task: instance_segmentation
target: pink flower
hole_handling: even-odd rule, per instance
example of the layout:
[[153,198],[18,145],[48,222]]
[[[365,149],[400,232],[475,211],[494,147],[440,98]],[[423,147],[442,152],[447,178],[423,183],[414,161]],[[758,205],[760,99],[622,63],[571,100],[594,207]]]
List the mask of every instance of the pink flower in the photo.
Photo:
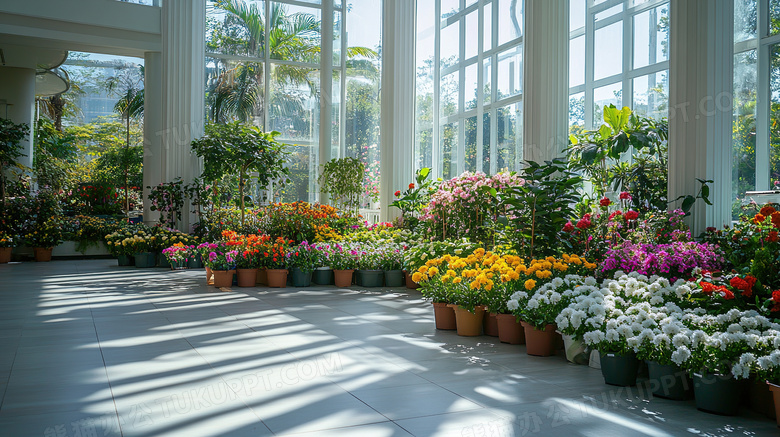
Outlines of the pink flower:
[[565,232],[571,232],[574,230],[574,226],[571,221],[569,221],[564,225],[563,230]]

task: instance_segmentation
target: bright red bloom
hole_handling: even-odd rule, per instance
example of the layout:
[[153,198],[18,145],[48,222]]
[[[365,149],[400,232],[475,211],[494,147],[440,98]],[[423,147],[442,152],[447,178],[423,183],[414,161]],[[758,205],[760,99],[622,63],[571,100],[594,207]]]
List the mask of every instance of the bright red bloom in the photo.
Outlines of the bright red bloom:
[[711,283],[702,281],[700,284],[703,293],[710,295],[714,290],[715,292],[715,286]]
[[762,223],[766,220],[766,216],[763,215],[759,213],[760,214],[756,214],[753,219],[753,223],[756,224]]
[[591,225],[591,221],[587,218],[584,217],[578,221],[576,225],[577,228],[582,229],[586,229],[590,227]]
[[626,191],[620,193],[619,198],[621,200],[631,200],[632,198],[632,196]]
[[603,197],[599,202],[602,207],[607,207],[612,204],[611,200],[606,197]]
[[777,211],[771,214],[771,221],[775,228],[780,228],[780,212]]
[[415,184],[414,183],[410,183],[408,187],[410,190],[415,188]]
[[776,209],[769,205],[766,205],[760,209],[760,214],[762,214],[764,216],[769,216],[775,212],[776,212]]
[[563,230],[565,232],[572,232],[574,229],[574,227],[571,221],[569,221],[564,225]]
[[776,290],[772,292],[772,300],[777,303],[780,304],[780,290]]
[[735,296],[733,292],[722,286],[718,286],[718,290],[721,294],[722,297],[726,300],[731,300],[735,298]]
[[619,210],[610,214],[608,220],[611,221],[617,216],[621,216],[622,214],[623,213]]
[[625,218],[628,220],[637,220],[639,216],[639,214],[637,211],[629,210],[629,211],[625,213]]
[[398,190],[393,194],[397,197],[400,196],[401,193],[400,190]]

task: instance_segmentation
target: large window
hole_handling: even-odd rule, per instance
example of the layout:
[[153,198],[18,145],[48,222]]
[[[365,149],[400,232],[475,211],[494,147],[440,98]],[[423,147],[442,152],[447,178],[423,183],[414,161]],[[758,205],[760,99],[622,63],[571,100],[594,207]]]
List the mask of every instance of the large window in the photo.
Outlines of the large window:
[[[780,188],[780,0],[734,0],[734,103],[733,154],[734,159],[733,182],[733,196],[738,203],[746,191],[776,189]],[[739,209],[734,208],[735,216]]]
[[[305,1],[297,0],[208,0],[207,5],[206,68],[206,119],[212,122],[227,122],[235,120],[253,124],[267,131],[274,130],[281,132],[280,141],[293,145],[288,166],[290,172],[289,179],[283,188],[274,190],[275,200],[291,201],[298,200],[317,201],[319,196],[316,181],[319,165],[332,158],[348,155],[361,157],[370,167],[370,160],[378,158],[378,153],[369,153],[378,143],[379,35],[381,31],[381,0],[361,0],[358,5],[338,0]],[[362,38],[369,46],[352,46],[347,44],[347,28],[356,34],[355,42]],[[321,137],[327,137],[329,156],[320,156]],[[347,25],[347,18],[358,15],[357,25]],[[321,114],[321,104],[324,100],[328,113]],[[323,57],[323,53],[333,53],[328,57]]]
[[569,82],[570,97],[569,120],[571,130],[593,129],[603,122],[602,108],[607,105],[626,106],[632,108],[636,114],[654,118],[666,117],[668,113],[669,0],[570,0],[570,59]]
[[415,167],[432,167],[436,177],[451,178],[465,171],[493,173],[506,169],[517,170],[522,160],[522,146],[523,22],[523,0],[431,0],[417,2],[417,54]]

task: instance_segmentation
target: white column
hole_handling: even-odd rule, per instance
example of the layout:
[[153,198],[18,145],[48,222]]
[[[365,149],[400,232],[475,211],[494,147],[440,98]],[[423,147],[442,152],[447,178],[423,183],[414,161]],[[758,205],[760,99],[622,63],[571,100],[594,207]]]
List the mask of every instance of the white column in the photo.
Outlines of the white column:
[[158,52],[146,52],[144,59],[144,127],[143,172],[143,190],[144,198],[143,213],[144,222],[149,225],[155,225],[159,219],[159,212],[149,210],[150,204],[148,197],[149,191],[146,186],[155,186],[162,182],[163,142],[162,134],[163,130],[163,115],[162,58],[162,54]]
[[383,43],[381,89],[381,163],[380,168],[381,176],[380,197],[381,213],[379,218],[383,221],[389,221],[401,214],[397,209],[387,207],[394,199],[393,193],[397,190],[403,190],[413,177],[413,169],[415,74],[415,1],[407,0],[384,0],[382,39]]
[[30,68],[0,67],[0,117],[8,119],[16,124],[25,123],[30,129],[29,133],[21,143],[23,155],[18,158],[16,162],[32,169],[33,159],[33,142],[32,133],[34,126],[35,78],[35,70]]
[[541,162],[562,156],[562,150],[566,147],[568,139],[568,118],[569,0],[526,0],[525,12],[524,63],[523,111],[524,153],[523,159]]
[[[322,172],[322,166],[331,159],[332,141],[332,112],[333,96],[332,92],[333,72],[333,29],[334,25],[332,0],[322,1],[321,42],[320,98],[319,149],[316,172],[310,172],[319,176]],[[318,200],[323,203],[328,201],[327,196],[320,191]]]
[[[669,200],[684,195],[697,195],[701,185],[696,179],[715,180],[710,186],[710,196],[713,206],[707,206],[700,199],[694,207],[689,221],[694,237],[708,226],[721,226],[730,223],[731,213],[733,70],[733,2],[728,0],[671,0],[669,106],[669,173],[668,188]],[[680,207],[679,201],[669,207]]]
[[[162,125],[159,134],[162,138],[161,171],[161,182],[171,182],[177,177],[181,177],[186,185],[200,174],[200,164],[197,158],[191,151],[190,141],[202,135],[205,115],[204,91],[205,81],[205,0],[165,0],[163,4],[162,33],[163,47],[161,56],[162,66]],[[190,205],[186,203],[182,226],[186,232],[193,223],[194,217],[187,213],[191,210]]]

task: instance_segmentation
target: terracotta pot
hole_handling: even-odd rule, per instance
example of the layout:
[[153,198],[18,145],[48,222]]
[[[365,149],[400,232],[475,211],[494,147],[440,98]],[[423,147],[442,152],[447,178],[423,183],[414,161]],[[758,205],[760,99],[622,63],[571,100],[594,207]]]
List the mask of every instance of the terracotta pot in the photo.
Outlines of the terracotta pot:
[[9,247],[1,247],[0,250],[0,264],[2,264],[10,262],[13,248]]
[[406,288],[411,289],[415,289],[419,288],[419,284],[413,281],[412,280],[412,274],[404,270],[404,274],[405,278]]
[[267,285],[268,281],[267,276],[267,269],[264,267],[257,269],[256,278],[256,284],[259,285]]
[[516,316],[512,314],[498,314],[497,319],[498,335],[500,342],[516,345],[525,344],[525,334],[523,326],[519,321],[518,323]]
[[485,311],[484,307],[476,307],[473,313],[459,306],[454,308],[457,326],[457,332],[459,336],[478,336],[482,335],[483,321]]
[[526,345],[526,351],[528,355],[539,356],[543,356],[544,357],[553,355],[555,352],[555,346],[556,338],[555,325],[549,324],[546,326],[544,330],[538,330],[532,325],[524,321],[521,322],[524,330]]
[[436,329],[445,330],[454,330],[457,328],[454,309],[446,303],[440,302],[433,302],[435,323]]
[[34,254],[34,258],[36,262],[47,262],[51,261],[52,252],[53,248],[39,248],[35,247],[37,248],[33,248]]
[[220,270],[213,270],[213,285],[218,288],[231,287],[233,280],[233,270],[228,270],[224,271]]
[[486,335],[494,337],[498,337],[499,334],[497,318],[497,313],[488,313],[483,319],[483,330]]
[[213,285],[214,283],[214,277],[213,272],[210,267],[205,267],[206,273],[207,285]]
[[780,385],[772,384],[774,383],[766,382],[773,396],[774,404],[774,411],[777,425],[780,427]]
[[240,287],[252,287],[256,285],[257,269],[253,268],[251,269],[237,269],[237,285]]
[[348,287],[352,286],[352,281],[354,270],[350,269],[348,270],[333,270],[334,276],[334,285],[341,288]]
[[274,288],[286,288],[288,271],[287,269],[267,269],[267,274],[268,286]]

